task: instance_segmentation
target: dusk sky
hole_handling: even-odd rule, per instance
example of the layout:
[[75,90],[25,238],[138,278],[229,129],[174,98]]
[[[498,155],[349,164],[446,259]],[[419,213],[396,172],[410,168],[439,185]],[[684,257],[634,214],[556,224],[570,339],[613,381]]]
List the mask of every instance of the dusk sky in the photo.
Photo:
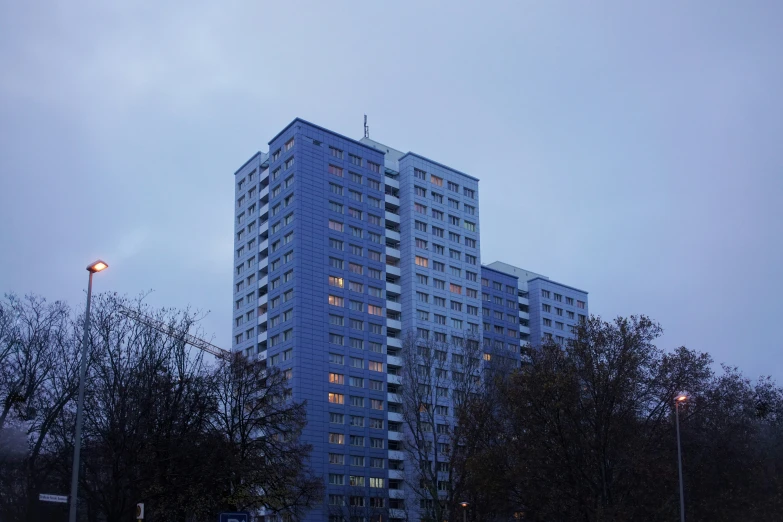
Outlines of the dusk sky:
[[502,260],[588,291],[590,311],[605,318],[644,313],[661,322],[665,332],[658,345],[667,350],[684,345],[742,369],[752,379],[767,373],[783,381],[783,342],[775,329],[783,314],[783,1],[606,2],[558,1],[472,2],[184,2],[32,2],[0,1],[0,291],[33,292],[83,308],[88,264],[100,256],[111,266],[95,279],[94,291],[135,295],[151,288],[150,305],[212,310],[202,323],[203,333],[227,349],[231,343],[234,171],[296,116],[356,139],[362,137],[362,115],[368,114],[371,138],[403,151],[413,151],[480,178],[482,263]]

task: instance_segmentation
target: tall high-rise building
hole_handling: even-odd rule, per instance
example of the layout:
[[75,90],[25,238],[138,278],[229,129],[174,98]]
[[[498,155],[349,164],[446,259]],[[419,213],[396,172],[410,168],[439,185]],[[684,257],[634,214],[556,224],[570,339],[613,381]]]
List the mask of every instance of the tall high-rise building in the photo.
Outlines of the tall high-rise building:
[[[486,361],[498,353],[519,365],[521,345],[540,343],[546,335],[558,340],[571,336],[571,326],[588,313],[586,293],[501,262],[482,267],[480,252],[479,179],[412,152],[403,153],[365,137],[358,141],[297,118],[270,140],[268,152],[258,152],[235,172],[234,308],[233,349],[280,367],[289,375],[294,401],[307,401],[307,425],[302,438],[313,447],[311,466],[323,477],[326,488],[323,505],[311,510],[307,520],[340,520],[353,517],[388,521],[416,518],[419,499],[406,494],[402,444],[405,436],[398,389],[402,364],[401,351],[406,335],[452,347],[480,341]],[[449,402],[445,395],[438,414],[449,415]],[[442,357],[454,356],[448,348]]]

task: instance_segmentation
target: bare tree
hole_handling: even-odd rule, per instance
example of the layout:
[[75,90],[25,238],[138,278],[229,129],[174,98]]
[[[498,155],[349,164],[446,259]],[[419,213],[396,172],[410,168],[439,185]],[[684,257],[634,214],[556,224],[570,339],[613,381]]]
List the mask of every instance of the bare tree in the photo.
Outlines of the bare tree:
[[[463,338],[452,335],[450,342],[439,342],[422,332],[416,334],[409,333],[404,340],[402,349],[401,390],[400,394],[406,435],[405,448],[409,463],[406,472],[406,485],[418,507],[419,516],[423,519],[438,521],[454,519],[458,514],[464,486],[466,463],[476,447],[472,435],[472,427],[461,422],[468,418],[464,413],[475,398],[481,394],[490,372],[501,370],[500,362],[507,358],[497,357],[483,348],[479,338],[470,331]],[[412,512],[416,512],[416,505],[408,507]]]
[[220,362],[215,372],[214,392],[216,407],[210,421],[212,433],[220,441],[222,464],[217,471],[223,504],[230,509],[257,510],[263,507],[269,511],[298,517],[321,497],[322,481],[313,475],[306,464],[311,448],[300,441],[299,436],[306,422],[304,403],[293,403],[285,374],[276,368],[266,368],[266,361],[252,361],[237,353],[230,360]]
[[2,402],[0,413],[0,504],[0,517],[9,520],[34,518],[38,493],[46,484],[52,462],[46,455],[48,437],[58,418],[76,393],[78,364],[78,324],[71,320],[69,307],[63,302],[50,303],[41,297],[33,296],[18,297],[10,293],[0,304],[0,395]]

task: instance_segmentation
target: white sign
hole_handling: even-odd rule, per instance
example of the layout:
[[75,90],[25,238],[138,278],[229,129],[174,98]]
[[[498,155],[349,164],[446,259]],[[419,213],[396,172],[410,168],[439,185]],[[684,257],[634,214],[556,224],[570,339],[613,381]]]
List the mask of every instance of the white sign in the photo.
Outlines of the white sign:
[[48,494],[39,494],[39,500],[42,501],[49,502],[64,503],[68,503],[68,496]]

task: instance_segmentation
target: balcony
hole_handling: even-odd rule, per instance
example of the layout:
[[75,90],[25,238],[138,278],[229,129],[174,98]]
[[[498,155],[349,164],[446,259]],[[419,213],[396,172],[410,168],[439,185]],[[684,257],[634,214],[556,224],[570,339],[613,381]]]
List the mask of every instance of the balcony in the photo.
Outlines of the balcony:
[[529,321],[529,312],[522,311],[520,310],[518,314],[519,318],[522,319],[528,319]]
[[394,366],[401,367],[402,365],[402,361],[400,357],[395,356],[387,355],[387,365],[390,366]]
[[266,342],[267,340],[267,331],[266,331],[259,333],[257,337],[257,342],[259,343]]
[[258,298],[258,306],[264,306],[267,304],[268,300],[268,293],[263,295]]
[[[398,499],[406,497],[406,493],[404,489],[400,488],[401,489],[393,489],[389,488],[389,497]],[[393,517],[393,515],[391,515],[392,511],[401,513],[401,515],[394,518],[405,518],[406,513],[402,510],[393,510],[389,510],[390,515],[388,516]]]
[[[399,385],[401,381],[401,378],[397,375],[387,374],[387,382],[392,384],[396,384]],[[396,415],[398,414],[393,414]]]
[[387,281],[386,286],[387,295],[389,293],[397,295],[401,295],[401,286],[398,284],[392,283]]
[[398,189],[400,188],[399,181],[396,179],[392,178],[389,176],[385,176],[384,182],[386,183],[384,184],[395,188]]
[[386,266],[386,270],[387,274],[390,274],[397,277],[401,277],[401,271],[399,267],[400,266],[394,266],[387,264]]
[[386,220],[399,225],[400,221],[400,216],[397,214],[392,213],[388,211],[385,211],[385,218]]
[[399,231],[392,230],[387,228],[386,230],[385,237],[389,239],[393,240],[397,242],[400,242],[401,237]]
[[403,330],[402,329],[401,321],[387,318],[386,322],[387,328],[388,329],[393,329],[399,331]]
[[402,340],[398,338],[387,337],[387,346],[391,347],[400,348],[402,347]]
[[268,317],[268,313],[264,313],[260,315],[259,314],[257,324],[261,325],[266,323]]
[[404,434],[401,432],[390,432],[389,430],[388,435],[388,439],[391,440],[396,440],[400,441],[404,439]]
[[387,307],[388,310],[397,311],[397,312],[401,312],[401,304],[398,302],[387,299],[386,303]]
[[389,258],[393,258],[397,260],[401,258],[400,250],[399,249],[388,246],[386,246],[386,250],[385,251],[387,259],[387,263]]
[[391,479],[395,479],[402,480],[405,478],[404,474],[404,470],[400,470],[390,469],[389,472],[389,478]]
[[385,202],[396,207],[400,207],[400,202],[399,198],[393,195],[389,194],[385,194]]

